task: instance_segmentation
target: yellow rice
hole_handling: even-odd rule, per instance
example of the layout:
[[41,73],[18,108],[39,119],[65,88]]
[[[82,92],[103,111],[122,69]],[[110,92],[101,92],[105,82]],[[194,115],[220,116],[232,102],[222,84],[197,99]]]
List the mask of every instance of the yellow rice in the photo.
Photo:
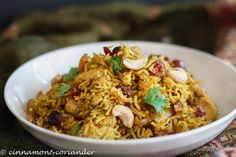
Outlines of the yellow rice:
[[[173,68],[170,61],[166,60],[164,55],[159,56],[155,55],[149,56],[147,64],[142,68],[138,70],[129,69],[123,66],[123,70],[115,74],[110,64],[112,56],[108,54],[95,54],[91,57],[83,56],[78,67],[80,71],[74,80],[68,81],[63,80],[61,75],[56,76],[52,81],[50,90],[45,93],[41,92],[33,99],[29,101],[26,108],[29,121],[39,126],[56,132],[68,134],[76,136],[86,137],[100,139],[127,139],[146,138],[167,135],[186,131],[203,126],[213,121],[217,118],[218,111],[212,101],[199,85],[199,81],[194,81],[191,74],[186,70],[188,78],[187,83],[179,83],[175,81],[170,77],[165,74],[161,76],[150,75],[149,67],[158,59],[165,65],[166,70]],[[168,102],[163,112],[157,112],[153,106],[144,103],[143,98],[152,87],[160,87],[161,94],[165,95]],[[116,105],[123,105],[128,107],[134,115],[134,125],[130,128],[125,126],[120,118],[113,116],[112,111]],[[140,58],[141,52],[137,47],[129,47],[126,45],[121,45],[117,56],[126,57],[132,59],[136,59]],[[75,89],[79,91],[79,94],[74,96],[72,88],[61,97],[56,97],[56,92],[61,82],[69,84]],[[57,111],[63,118],[59,125],[50,125],[48,121],[49,116],[52,111]],[[129,87],[131,92],[131,96],[127,96],[122,92],[121,85]],[[202,116],[197,116],[198,106],[200,106],[207,112]],[[73,135],[71,130],[78,124],[82,127]],[[181,102],[181,108],[175,104]],[[209,113],[213,114],[212,118]],[[75,107],[72,110],[71,106]]]

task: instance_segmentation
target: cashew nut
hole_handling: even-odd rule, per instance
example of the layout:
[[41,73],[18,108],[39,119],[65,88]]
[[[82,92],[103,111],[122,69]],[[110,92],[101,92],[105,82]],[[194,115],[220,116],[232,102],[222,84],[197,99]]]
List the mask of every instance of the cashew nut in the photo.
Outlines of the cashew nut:
[[148,60],[148,59],[146,56],[142,58],[137,60],[132,60],[127,58],[123,60],[123,64],[128,68],[134,70],[138,70],[144,67],[146,64]]
[[113,116],[118,116],[121,120],[124,125],[125,126],[129,128],[133,128],[132,127],[134,123],[134,115],[132,111],[127,107],[122,105],[117,105],[113,108],[112,112]]
[[177,67],[175,68],[174,68],[170,70],[167,71],[167,75],[169,76],[175,81],[179,83],[186,83],[188,78],[186,73],[184,69]]

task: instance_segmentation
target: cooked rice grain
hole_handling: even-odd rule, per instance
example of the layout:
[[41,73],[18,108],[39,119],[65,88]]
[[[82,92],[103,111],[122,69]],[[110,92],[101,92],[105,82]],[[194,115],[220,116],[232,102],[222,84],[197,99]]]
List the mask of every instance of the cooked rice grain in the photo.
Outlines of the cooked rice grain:
[[[187,131],[200,127],[209,123],[216,119],[218,112],[216,107],[209,97],[199,85],[199,81],[194,81],[190,73],[186,71],[188,78],[187,83],[180,83],[176,82],[170,77],[165,75],[157,76],[150,73],[149,68],[156,60],[160,60],[165,66],[165,70],[172,69],[171,62],[167,61],[163,55],[158,56],[154,55],[150,56],[146,65],[141,70],[133,70],[126,68],[123,64],[123,69],[118,73],[114,73],[110,64],[112,56],[100,54],[94,54],[92,58],[86,55],[81,58],[79,66],[80,71],[73,81],[64,80],[59,74],[52,80],[51,89],[45,93],[40,92],[35,98],[29,101],[26,108],[29,121],[39,126],[53,131],[72,135],[71,129],[78,124],[82,126],[74,136],[86,137],[100,139],[127,139],[146,138],[171,134]],[[164,110],[162,113],[157,112],[153,106],[144,103],[143,98],[152,87],[160,87],[160,93],[166,96],[168,101]],[[134,115],[134,124],[131,128],[127,128],[122,122],[120,118],[112,115],[112,109],[117,105],[123,105],[128,107]],[[121,45],[120,50],[117,55],[122,58],[137,59],[141,58],[142,56],[138,48]],[[63,118],[59,125],[51,125],[48,118],[52,111],[57,111]],[[63,97],[56,97],[56,93],[60,83],[66,83],[70,85],[70,90],[65,93]],[[122,90],[121,86],[125,86],[130,90],[131,96],[127,96]],[[206,112],[204,116],[197,116],[199,106],[203,108]],[[215,115],[210,120],[207,115],[210,112]],[[206,104],[199,104],[202,102],[206,102]],[[204,99],[207,101],[199,101]]]

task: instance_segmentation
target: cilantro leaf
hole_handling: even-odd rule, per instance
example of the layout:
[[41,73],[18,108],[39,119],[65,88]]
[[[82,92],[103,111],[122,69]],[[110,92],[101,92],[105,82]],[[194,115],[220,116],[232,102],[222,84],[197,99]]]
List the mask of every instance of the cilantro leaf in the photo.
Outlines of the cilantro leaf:
[[157,112],[161,113],[165,108],[167,104],[167,100],[165,96],[163,95],[159,95],[161,96],[158,96],[156,100],[153,101],[154,106]]
[[57,88],[56,95],[57,97],[61,97],[70,89],[70,85],[65,83],[60,83],[59,87]]
[[160,113],[164,110],[166,106],[168,101],[167,100],[165,96],[166,95],[159,94],[161,95],[157,95],[160,93],[160,87],[153,87],[155,88],[151,88],[144,97],[144,102],[154,107],[156,111]]
[[120,57],[118,56],[114,56],[110,61],[110,63],[114,72],[117,73],[121,71],[122,69],[122,61]]
[[70,80],[74,80],[74,78],[77,74],[79,71],[79,69],[74,67],[72,67],[68,73],[63,75],[63,78],[65,81]]
[[72,127],[71,131],[72,135],[76,135],[79,130],[80,130],[82,126],[79,124],[75,125],[74,127]]
[[145,96],[144,98],[144,102],[150,104],[152,101],[153,100],[155,99],[160,91],[160,87],[153,87],[155,88],[151,88]]

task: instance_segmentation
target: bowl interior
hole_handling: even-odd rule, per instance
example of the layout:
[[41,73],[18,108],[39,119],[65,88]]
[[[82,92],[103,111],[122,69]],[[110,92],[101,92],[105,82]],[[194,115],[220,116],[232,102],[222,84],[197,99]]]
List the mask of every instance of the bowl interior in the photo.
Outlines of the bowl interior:
[[112,45],[116,46],[122,43],[127,43],[131,46],[135,45],[141,48],[142,52],[146,55],[155,54],[165,54],[171,59],[179,59],[184,61],[195,78],[201,80],[201,86],[204,87],[218,107],[220,112],[220,118],[235,110],[236,102],[236,98],[234,95],[236,92],[236,71],[233,67],[226,64],[212,56],[200,52],[200,51],[173,45],[145,42],[118,41],[116,42],[105,42],[89,44],[74,46],[54,51],[52,53],[48,53],[32,60],[19,67],[10,77],[5,87],[5,99],[9,108],[15,116],[20,116],[26,119],[26,115],[24,110],[27,102],[29,99],[34,98],[39,91],[47,91],[50,86],[50,81],[54,76],[68,72],[70,67],[78,65],[81,56],[85,53],[91,55],[94,53],[98,53],[103,52],[103,46],[107,46]]

